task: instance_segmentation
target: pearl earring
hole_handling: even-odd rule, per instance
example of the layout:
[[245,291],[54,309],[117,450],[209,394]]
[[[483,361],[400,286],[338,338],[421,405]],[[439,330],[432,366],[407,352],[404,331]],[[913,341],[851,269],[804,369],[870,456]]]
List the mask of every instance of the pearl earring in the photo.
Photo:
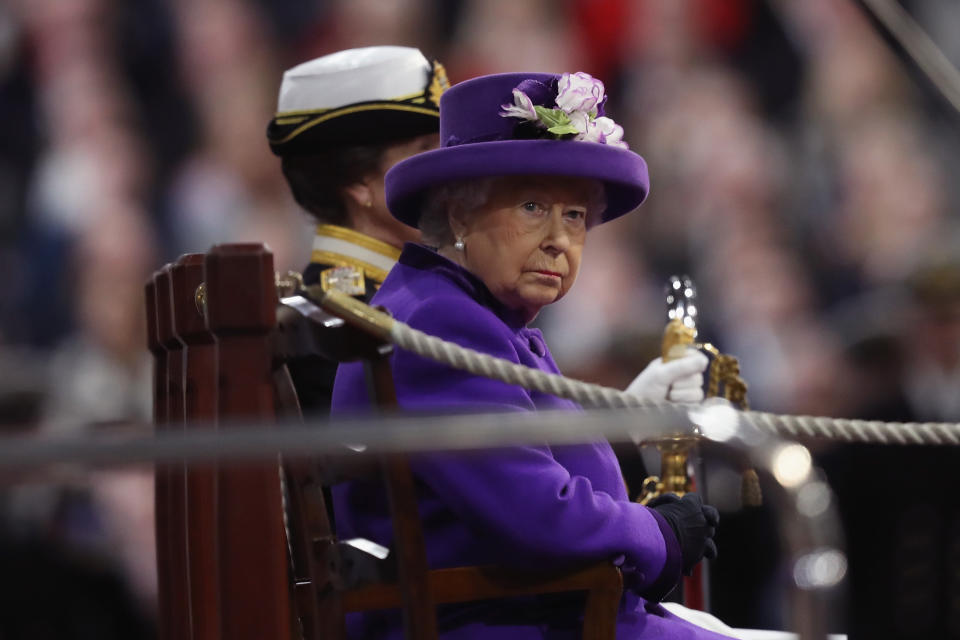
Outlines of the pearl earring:
[[462,238],[458,236],[454,244],[454,249],[459,252],[463,252],[465,248],[465,245]]

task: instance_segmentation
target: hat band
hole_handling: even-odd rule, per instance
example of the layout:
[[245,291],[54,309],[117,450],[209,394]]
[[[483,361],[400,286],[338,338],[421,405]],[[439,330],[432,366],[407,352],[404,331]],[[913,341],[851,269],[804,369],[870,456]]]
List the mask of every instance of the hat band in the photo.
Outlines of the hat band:
[[439,117],[438,109],[412,104],[403,104],[390,101],[357,104],[328,111],[322,113],[315,118],[311,118],[307,115],[297,116],[291,116],[287,114],[277,114],[272,123],[279,126],[289,126],[301,122],[303,123],[282,138],[270,141],[275,145],[284,144],[313,127],[329,120],[358,112],[387,110],[408,112],[431,116]]
[[461,139],[454,135],[449,136],[444,142],[443,147],[453,147],[457,146],[477,143],[514,140],[519,138],[507,137],[499,133],[492,133],[472,137],[467,139]]

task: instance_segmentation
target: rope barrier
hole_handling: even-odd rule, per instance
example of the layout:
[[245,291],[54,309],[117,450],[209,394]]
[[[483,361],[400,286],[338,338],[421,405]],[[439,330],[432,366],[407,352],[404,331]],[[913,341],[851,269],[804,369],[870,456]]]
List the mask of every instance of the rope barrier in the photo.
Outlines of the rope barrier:
[[[662,411],[677,410],[677,405],[669,402],[644,400],[619,390],[551,374],[477,352],[423,333],[395,320],[390,335],[396,345],[422,356],[474,374],[573,400],[585,406],[600,408],[639,408]],[[905,445],[909,444],[960,445],[960,424],[942,423],[890,423],[874,421],[807,416],[782,415],[763,412],[747,411],[739,413],[740,419],[750,426],[784,437],[797,438],[806,437],[847,441]]]
[[[671,413],[684,410],[685,406],[665,401],[645,400],[619,390],[548,373],[475,351],[416,330],[384,313],[336,291],[329,291],[317,296],[325,308],[348,321],[402,348],[421,356],[477,375],[572,400],[586,407],[625,409],[641,409],[648,412]],[[906,445],[960,445],[960,423],[904,423],[808,416],[783,415],[756,411],[737,412],[742,425],[790,439],[812,438],[854,442]]]

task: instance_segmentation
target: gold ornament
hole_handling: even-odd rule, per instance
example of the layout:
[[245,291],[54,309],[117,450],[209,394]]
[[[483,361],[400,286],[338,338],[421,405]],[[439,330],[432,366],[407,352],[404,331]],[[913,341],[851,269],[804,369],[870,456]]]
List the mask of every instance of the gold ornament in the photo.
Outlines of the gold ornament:
[[443,65],[437,61],[433,61],[433,69],[431,75],[431,79],[427,91],[427,99],[439,109],[440,100],[441,96],[450,86],[446,71]]

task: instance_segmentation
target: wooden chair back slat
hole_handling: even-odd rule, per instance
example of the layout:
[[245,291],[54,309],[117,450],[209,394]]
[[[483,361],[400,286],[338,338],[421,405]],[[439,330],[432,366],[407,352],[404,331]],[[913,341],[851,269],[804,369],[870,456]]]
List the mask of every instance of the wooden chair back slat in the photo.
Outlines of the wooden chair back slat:
[[[338,640],[345,637],[345,629],[340,608],[336,602],[328,602],[319,596],[322,590],[335,590],[329,580],[329,570],[321,560],[336,542],[328,516],[321,483],[312,461],[284,458],[282,466],[285,483],[287,504],[286,511],[288,522],[287,532],[294,586],[294,605],[304,640]],[[278,360],[274,373],[274,387],[276,394],[276,408],[279,415],[289,419],[303,419],[293,381],[287,366]]]
[[329,567],[324,566],[321,560],[329,557],[336,543],[326,514],[322,483],[318,481],[312,463],[304,460],[285,460],[283,466],[287,490],[290,542],[295,583],[295,604],[304,640],[338,640],[347,637],[338,592],[331,580]]
[[166,398],[166,352],[161,344],[158,330],[157,307],[157,294],[155,281],[152,276],[145,285],[145,295],[147,330],[147,342],[149,351],[153,354],[154,359],[153,364],[153,417],[156,423],[165,422]]
[[[204,254],[187,254],[179,259],[172,269],[173,311],[174,331],[185,345],[183,390],[186,425],[195,428],[216,428],[216,343],[206,324],[202,306],[197,303],[196,292],[204,281]],[[216,466],[211,463],[186,465],[186,495],[187,549],[190,589],[192,636],[194,640],[220,640],[220,632],[216,503]]]
[[[291,629],[287,555],[282,516],[279,464],[265,462],[254,465],[221,465],[218,471],[218,538],[221,632],[225,639],[285,639],[290,637]],[[272,421],[275,416],[271,371],[272,353],[270,334],[275,324],[276,298],[272,255],[261,245],[217,245],[205,258],[207,325],[217,341],[218,414],[221,430],[229,419]]]
[[[382,457],[381,466],[391,511],[399,583],[404,586],[401,591],[405,637],[411,640],[434,640],[438,637],[435,605],[428,579],[429,571],[422,528],[420,521],[413,476],[406,455],[395,454]],[[390,351],[385,349],[375,356],[368,358],[364,363],[370,396],[381,411],[392,412],[397,409],[397,399],[389,361]]]
[[[590,611],[592,596],[588,595],[587,616],[605,615],[611,611],[610,619],[615,622],[615,615],[622,589],[622,578],[618,569],[609,563],[597,563],[584,567],[536,571],[490,566],[461,567],[430,570],[428,582],[438,604],[462,603],[488,599],[583,591],[593,594],[594,612]],[[401,606],[400,586],[396,583],[375,583],[345,592],[343,599],[345,609],[349,611],[364,611],[395,608]],[[584,633],[583,638],[612,638],[612,635]],[[593,618],[589,627],[599,622]]]
[[588,590],[584,613],[583,640],[613,640],[616,636],[616,625],[618,611],[623,589],[623,580],[619,569],[609,564],[599,566],[600,574],[590,590]]
[[[156,488],[158,514],[162,514],[157,523],[158,548],[165,547],[165,562],[158,576],[159,586],[164,595],[160,599],[166,602],[169,610],[164,620],[169,639],[190,638],[190,624],[189,579],[187,573],[185,496],[186,489],[183,464],[169,463],[157,467]],[[173,312],[171,266],[167,265],[155,275],[158,338],[167,355],[166,372],[166,402],[165,419],[156,426],[162,430],[182,429],[184,421],[183,377],[183,344],[173,331]]]
[[[169,586],[169,556],[167,542],[167,517],[169,512],[166,507],[167,486],[163,467],[157,466],[155,473],[155,523],[156,557],[158,576],[158,638],[165,640],[170,637],[168,627],[170,615]],[[167,419],[167,352],[160,339],[158,323],[158,313],[157,272],[148,281],[145,286],[145,293],[148,347],[153,355],[153,416],[155,428],[160,429]]]

